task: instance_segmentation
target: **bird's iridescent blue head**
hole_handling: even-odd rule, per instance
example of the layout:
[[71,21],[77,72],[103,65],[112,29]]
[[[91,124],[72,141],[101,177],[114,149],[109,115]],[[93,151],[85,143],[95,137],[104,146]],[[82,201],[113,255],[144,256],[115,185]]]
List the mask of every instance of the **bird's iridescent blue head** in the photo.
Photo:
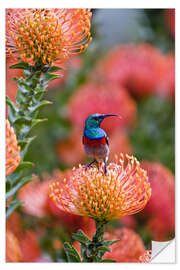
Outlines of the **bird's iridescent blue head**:
[[107,117],[114,116],[119,117],[118,115],[114,114],[103,114],[95,113],[97,114],[93,114],[87,117],[85,123],[85,128],[89,129],[90,128],[96,128],[100,127],[100,125],[104,118],[105,119]]

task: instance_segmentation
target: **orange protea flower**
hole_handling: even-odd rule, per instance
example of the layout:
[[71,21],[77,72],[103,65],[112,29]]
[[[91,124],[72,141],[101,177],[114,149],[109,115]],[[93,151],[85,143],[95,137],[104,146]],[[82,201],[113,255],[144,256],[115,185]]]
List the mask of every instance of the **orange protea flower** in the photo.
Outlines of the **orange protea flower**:
[[18,262],[22,261],[22,254],[18,239],[16,237],[10,230],[7,230],[6,235],[6,262]]
[[10,125],[10,124],[8,120],[6,120],[6,175],[8,175],[14,172],[14,171],[18,166],[20,162],[21,159],[20,154],[20,148],[17,141],[16,134],[15,135],[14,130]]
[[142,210],[145,206],[151,195],[151,189],[146,172],[140,168],[140,163],[133,157],[126,155],[126,161],[122,153],[118,163],[110,163],[107,168],[107,175],[104,175],[102,165],[99,169],[95,166],[88,169],[83,166],[79,165],[79,168],[72,171],[72,176],[62,181],[54,181],[50,186],[50,197],[56,206],[62,210],[75,214],[89,217],[99,221],[109,221],[124,216],[134,214]]
[[68,56],[80,53],[86,49],[91,40],[90,33],[90,25],[91,13],[89,9],[33,9],[7,9],[6,16],[7,27],[6,28],[7,54],[16,58],[20,57],[22,60],[31,64],[51,64],[56,61],[57,62],[62,63]]

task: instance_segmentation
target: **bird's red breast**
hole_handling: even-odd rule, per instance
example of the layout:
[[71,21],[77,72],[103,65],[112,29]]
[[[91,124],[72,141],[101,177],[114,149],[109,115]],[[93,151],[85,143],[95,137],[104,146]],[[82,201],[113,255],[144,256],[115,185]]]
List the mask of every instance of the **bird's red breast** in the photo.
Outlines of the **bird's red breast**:
[[106,138],[105,137],[98,139],[91,139],[87,138],[84,134],[83,139],[83,144],[90,146],[100,146],[101,144],[106,145]]

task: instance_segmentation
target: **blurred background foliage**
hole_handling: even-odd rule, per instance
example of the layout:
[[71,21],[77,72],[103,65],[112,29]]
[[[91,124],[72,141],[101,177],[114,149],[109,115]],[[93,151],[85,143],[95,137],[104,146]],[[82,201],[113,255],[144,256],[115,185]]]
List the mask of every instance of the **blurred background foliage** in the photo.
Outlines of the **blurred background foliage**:
[[[42,123],[32,131],[31,136],[36,136],[36,138],[32,143],[26,158],[35,164],[29,172],[38,175],[43,182],[44,173],[53,174],[54,169],[59,169],[63,171],[71,168],[81,162],[86,164],[87,160],[81,152],[81,138],[84,121],[82,121],[77,133],[73,135],[74,130],[77,129],[77,122],[72,120],[74,118],[69,116],[69,110],[77,93],[86,85],[92,81],[101,80],[98,72],[96,72],[98,63],[104,60],[114,47],[119,46],[125,46],[132,43],[136,45],[147,43],[164,54],[169,55],[173,60],[175,47],[174,37],[174,10],[154,9],[93,9],[92,26],[92,34],[93,40],[86,52],[73,59],[64,67],[64,71],[61,79],[50,85],[45,95],[45,99],[53,102],[52,106],[44,107],[40,113],[40,118],[47,118],[47,121]],[[158,86],[160,90],[157,94],[152,87],[146,92],[146,80],[141,95],[135,93],[137,92],[127,85],[123,85],[137,107],[137,113],[131,124],[117,130],[123,131],[128,141],[128,150],[141,161],[147,160],[147,161],[160,163],[170,170],[174,175],[175,169],[174,152],[174,147],[175,109],[173,89],[174,78],[173,71],[169,70],[164,78],[171,77],[168,81],[162,78],[162,83],[166,83],[166,94],[163,93],[163,87]],[[50,256],[53,261],[64,261],[65,256],[62,250],[62,246],[61,242],[72,240],[70,232],[67,227],[58,223],[56,217],[50,217],[40,218],[35,215],[30,215],[21,209],[18,211],[22,218],[24,227],[39,232],[39,228],[41,228],[40,246],[46,256]],[[150,248],[151,240],[155,238],[147,225],[148,219],[148,215],[138,214],[134,216],[134,220],[127,219],[127,222],[117,221],[110,224],[115,228],[120,228],[125,225],[133,229],[139,234],[143,241],[146,248]],[[121,152],[122,147],[118,148],[121,141],[121,136],[117,134],[116,139],[118,142],[117,148],[115,140],[115,146],[117,153]],[[170,234],[166,234],[165,241],[173,236],[172,229]],[[163,221],[158,228],[161,235],[163,228],[162,224],[167,223]],[[113,143],[113,135],[110,134],[110,147]],[[135,63],[130,63],[129,65],[136,69]],[[71,156],[78,154],[77,161],[75,156],[71,161]],[[151,84],[151,71],[148,79]],[[81,106],[75,108],[81,112]],[[166,193],[166,189],[162,187],[162,192]],[[143,72],[142,66],[142,77],[147,76]],[[148,57],[147,64],[152,61]],[[116,74],[117,69],[111,72]],[[170,59],[171,65],[175,63]],[[71,112],[76,116],[76,111]],[[111,93],[111,86],[108,91]],[[96,104],[94,110],[96,113]],[[114,113],[112,110],[108,113]],[[139,52],[141,57],[141,49]],[[121,71],[121,63],[119,67]],[[128,54],[126,58],[128,60]],[[111,129],[110,120],[109,123]]]

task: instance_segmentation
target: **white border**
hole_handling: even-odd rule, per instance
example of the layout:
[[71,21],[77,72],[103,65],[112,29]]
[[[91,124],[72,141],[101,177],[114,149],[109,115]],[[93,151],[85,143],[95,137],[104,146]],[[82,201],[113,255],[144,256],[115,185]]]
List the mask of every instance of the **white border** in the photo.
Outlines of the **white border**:
[[[137,269],[147,267],[159,268],[161,265],[145,264],[108,264],[87,264],[76,264],[42,263],[44,265],[32,263],[18,263],[5,264],[4,260],[5,256],[4,248],[5,244],[5,214],[4,210],[5,206],[4,199],[5,195],[4,188],[4,171],[5,158],[4,160],[5,153],[4,148],[5,134],[5,130],[4,126],[5,118],[4,114],[5,110],[4,100],[5,90],[5,78],[4,33],[5,33],[4,28],[4,9],[9,7],[13,8],[32,7],[42,7],[46,8],[57,7],[63,7],[67,8],[74,7],[107,8],[176,8],[176,70],[178,70],[178,62],[179,58],[178,49],[180,46],[178,38],[180,33],[179,23],[180,15],[178,4],[179,1],[168,0],[148,1],[138,1],[140,0],[132,1],[127,0],[125,1],[97,1],[92,0],[90,1],[78,1],[80,0],[72,1],[41,1],[34,0],[28,1],[11,1],[5,0],[0,7],[0,45],[0,66],[1,82],[0,115],[0,121],[1,125],[0,132],[0,151],[1,149],[0,158],[1,163],[0,176],[0,205],[1,209],[0,214],[0,257],[1,267],[9,269],[9,268],[28,269],[43,267],[43,269],[49,269],[49,267],[53,267],[55,269],[75,269],[96,267],[100,270],[105,270],[113,267],[115,269]],[[179,210],[177,206],[180,200],[177,191],[180,179],[178,166],[180,146],[180,135],[179,130],[180,124],[180,105],[178,104],[180,101],[180,88],[178,83],[179,79],[177,75],[176,80],[176,150],[176,174],[176,247],[176,256],[179,252],[178,248],[179,238],[178,228],[179,224]],[[176,260],[177,264],[163,264],[162,267],[165,269],[170,267],[174,268],[178,268],[179,260],[177,255]]]

